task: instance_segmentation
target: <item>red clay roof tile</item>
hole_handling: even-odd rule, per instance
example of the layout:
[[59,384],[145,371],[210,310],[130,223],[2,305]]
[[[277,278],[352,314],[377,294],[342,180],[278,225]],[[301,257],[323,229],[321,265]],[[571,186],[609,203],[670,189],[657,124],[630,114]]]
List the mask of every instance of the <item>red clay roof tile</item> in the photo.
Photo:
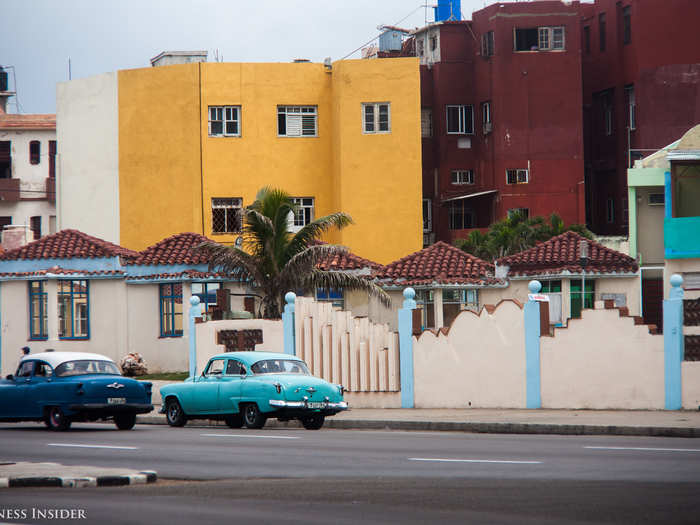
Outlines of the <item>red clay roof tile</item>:
[[81,258],[100,258],[120,256],[128,258],[136,257],[139,253],[72,229],[65,229],[18,248],[0,253],[0,260],[14,260]]
[[0,129],[56,129],[56,114],[0,114]]
[[404,285],[456,284],[494,284],[500,282],[494,278],[494,266],[489,263],[444,242],[440,241],[430,246],[389,264],[376,273],[376,277],[385,284],[394,283]]
[[327,271],[340,271],[369,269],[373,271],[377,271],[381,269],[382,265],[373,261],[360,257],[350,252],[346,252],[345,254],[329,257],[318,263],[317,267],[322,270]]
[[588,262],[585,269],[586,273],[637,273],[638,265],[635,259],[627,255],[609,248],[595,241],[589,240],[575,232],[569,231],[538,244],[530,249],[496,260],[497,265],[509,267],[508,276],[522,276],[546,274],[557,274],[566,271],[576,274],[582,273],[580,257],[580,241],[584,240],[588,241]]
[[208,264],[208,259],[202,254],[194,254],[191,249],[205,241],[212,241],[201,234],[193,233],[181,233],[167,238],[151,246],[140,252],[137,258],[129,262],[129,264],[146,265],[164,265],[187,264]]

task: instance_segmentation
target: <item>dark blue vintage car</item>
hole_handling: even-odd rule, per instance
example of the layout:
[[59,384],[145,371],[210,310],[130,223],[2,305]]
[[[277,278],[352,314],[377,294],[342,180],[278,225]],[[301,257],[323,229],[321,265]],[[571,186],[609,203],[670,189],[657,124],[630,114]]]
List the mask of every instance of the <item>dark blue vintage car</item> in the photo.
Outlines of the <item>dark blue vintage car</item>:
[[151,401],[151,383],[138,381],[122,376],[117,366],[111,359],[98,354],[75,352],[46,352],[26,355],[20,362],[16,373],[0,380],[0,422],[33,421],[43,421],[50,430],[67,430],[73,421],[95,421],[101,419],[112,419],[119,430],[128,430],[134,427],[137,414],[150,412],[153,408]]

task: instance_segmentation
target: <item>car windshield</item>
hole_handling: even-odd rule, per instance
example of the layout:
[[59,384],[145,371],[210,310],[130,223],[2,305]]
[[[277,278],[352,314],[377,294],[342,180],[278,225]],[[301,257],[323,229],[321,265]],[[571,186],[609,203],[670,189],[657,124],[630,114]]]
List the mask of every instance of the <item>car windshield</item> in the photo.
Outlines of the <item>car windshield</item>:
[[310,375],[310,373],[304,362],[298,360],[284,359],[270,359],[257,362],[251,366],[251,371],[255,374],[285,373],[305,375]]
[[60,377],[93,374],[121,375],[119,370],[113,362],[97,360],[76,360],[65,362],[56,367],[55,375]]

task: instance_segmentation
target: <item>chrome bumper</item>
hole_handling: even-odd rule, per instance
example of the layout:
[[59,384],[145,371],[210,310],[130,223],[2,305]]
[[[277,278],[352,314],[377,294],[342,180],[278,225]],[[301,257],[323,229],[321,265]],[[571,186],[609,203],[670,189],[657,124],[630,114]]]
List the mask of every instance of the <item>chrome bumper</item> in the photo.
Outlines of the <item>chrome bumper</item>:
[[270,406],[278,408],[314,409],[318,409],[325,410],[330,409],[339,411],[348,409],[348,405],[346,401],[336,402],[322,402],[322,407],[315,407],[311,408],[308,401],[296,401],[274,400],[269,400]]

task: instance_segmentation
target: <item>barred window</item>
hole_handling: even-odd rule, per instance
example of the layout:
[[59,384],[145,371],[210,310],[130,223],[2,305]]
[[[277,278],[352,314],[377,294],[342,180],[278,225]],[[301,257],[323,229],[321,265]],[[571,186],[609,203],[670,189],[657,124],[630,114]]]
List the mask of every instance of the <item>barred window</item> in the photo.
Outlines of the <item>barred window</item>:
[[527,169],[506,169],[506,180],[507,184],[517,184],[528,183],[529,179],[529,174]]
[[233,233],[237,233],[241,231],[242,223],[242,198],[212,198],[212,233],[218,234]]
[[451,175],[451,183],[455,185],[459,185],[474,184],[474,175],[473,170],[452,170]]
[[294,137],[307,136],[313,137],[317,136],[317,106],[278,106],[278,136]]

